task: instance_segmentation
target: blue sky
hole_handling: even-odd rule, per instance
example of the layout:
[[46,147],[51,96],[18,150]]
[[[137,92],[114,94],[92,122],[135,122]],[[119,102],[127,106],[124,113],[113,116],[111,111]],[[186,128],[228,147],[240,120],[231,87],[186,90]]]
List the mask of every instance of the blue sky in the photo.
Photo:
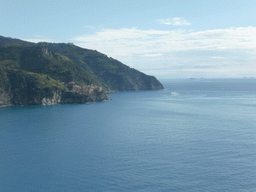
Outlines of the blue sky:
[[145,0],[141,1],[135,0],[48,0],[41,1],[36,0],[0,0],[0,35],[36,42],[42,41],[55,42],[70,42],[85,48],[97,50],[109,56],[117,59],[129,66],[159,78],[200,78],[247,77],[256,77],[256,0]]

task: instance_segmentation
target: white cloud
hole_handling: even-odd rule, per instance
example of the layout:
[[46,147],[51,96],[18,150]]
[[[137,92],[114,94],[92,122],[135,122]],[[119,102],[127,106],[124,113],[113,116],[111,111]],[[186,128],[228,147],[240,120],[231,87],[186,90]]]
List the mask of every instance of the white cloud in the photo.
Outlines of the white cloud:
[[164,55],[160,54],[145,54],[141,56],[152,58],[159,58],[160,56],[160,58]]
[[249,27],[245,28],[238,28],[220,29],[203,31],[187,33],[186,31],[182,30],[163,31],[159,30],[143,30],[136,28],[107,29],[103,29],[93,34],[83,35],[72,38],[79,45],[87,48],[96,49],[112,56],[113,57],[130,57],[148,54],[161,54],[161,55],[178,51],[199,50],[203,51],[204,50],[231,50],[235,51],[242,50],[255,53],[256,49],[256,27]]
[[225,59],[225,57],[220,57],[219,57],[214,56],[210,58],[214,59]]
[[187,22],[185,19],[181,18],[169,18],[165,19],[161,19],[155,20],[161,24],[166,25],[181,26],[185,25],[186,26],[191,25],[191,23]]
[[[238,73],[243,71],[244,76],[246,72],[250,73],[254,70],[250,70],[256,62],[255,53],[256,55],[256,27],[241,27],[239,28],[218,29],[195,32],[188,32],[184,30],[172,30],[168,31],[160,30],[143,30],[136,28],[106,29],[102,29],[92,34],[78,36],[73,38],[77,45],[85,48],[94,49],[106,54],[123,62],[129,65],[145,72],[151,71],[151,69],[155,68],[156,63],[170,70],[178,69],[181,73],[181,68],[185,69],[186,68],[191,69],[190,71],[201,73],[206,70],[215,72],[219,70],[220,73],[230,70]],[[209,68],[205,70],[204,65]],[[163,70],[163,75],[165,72],[169,70]],[[159,70],[156,74],[160,74]],[[240,70],[234,70],[234,68],[238,69]]]

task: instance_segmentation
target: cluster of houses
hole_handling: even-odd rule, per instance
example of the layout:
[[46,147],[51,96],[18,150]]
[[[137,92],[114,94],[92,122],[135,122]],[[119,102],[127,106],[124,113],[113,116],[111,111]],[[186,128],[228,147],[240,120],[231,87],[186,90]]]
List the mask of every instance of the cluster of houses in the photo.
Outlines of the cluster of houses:
[[102,87],[97,86],[93,85],[94,84],[81,86],[75,84],[75,82],[70,82],[65,85],[66,86],[68,90],[67,92],[79,93],[82,94],[88,94],[86,95],[91,94],[97,92],[102,92]]

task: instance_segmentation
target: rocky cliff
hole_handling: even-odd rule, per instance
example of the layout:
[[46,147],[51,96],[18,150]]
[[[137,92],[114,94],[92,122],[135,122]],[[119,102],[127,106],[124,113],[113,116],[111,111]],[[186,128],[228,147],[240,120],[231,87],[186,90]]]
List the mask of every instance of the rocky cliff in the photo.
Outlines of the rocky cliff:
[[105,93],[95,93],[88,95],[76,93],[69,92],[65,92],[62,96],[60,104],[61,103],[65,104],[70,103],[89,103],[99,101],[103,101],[108,100],[107,94]]
[[65,87],[55,80],[47,76],[21,70],[5,68],[0,66],[0,106],[11,105],[32,105],[51,104],[55,104],[60,102],[60,98],[61,94],[65,91]]
[[100,101],[107,100],[107,92],[100,90],[101,91],[90,89],[89,93],[79,93],[74,91],[70,91],[63,85],[57,81],[45,75],[15,69],[11,69],[0,67],[0,106],[17,105],[50,105],[62,103],[84,103]]

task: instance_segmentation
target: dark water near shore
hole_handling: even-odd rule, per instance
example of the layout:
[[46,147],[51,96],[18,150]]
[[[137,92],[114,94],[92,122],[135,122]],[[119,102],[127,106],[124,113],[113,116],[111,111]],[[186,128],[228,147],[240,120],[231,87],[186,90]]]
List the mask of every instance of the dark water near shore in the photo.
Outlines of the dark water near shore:
[[24,106],[0,108],[0,191],[162,191],[256,191],[256,80],[252,79],[234,80],[168,80],[162,81],[166,89],[157,91],[121,92],[112,94],[109,101],[91,104],[83,104],[44,106]]

